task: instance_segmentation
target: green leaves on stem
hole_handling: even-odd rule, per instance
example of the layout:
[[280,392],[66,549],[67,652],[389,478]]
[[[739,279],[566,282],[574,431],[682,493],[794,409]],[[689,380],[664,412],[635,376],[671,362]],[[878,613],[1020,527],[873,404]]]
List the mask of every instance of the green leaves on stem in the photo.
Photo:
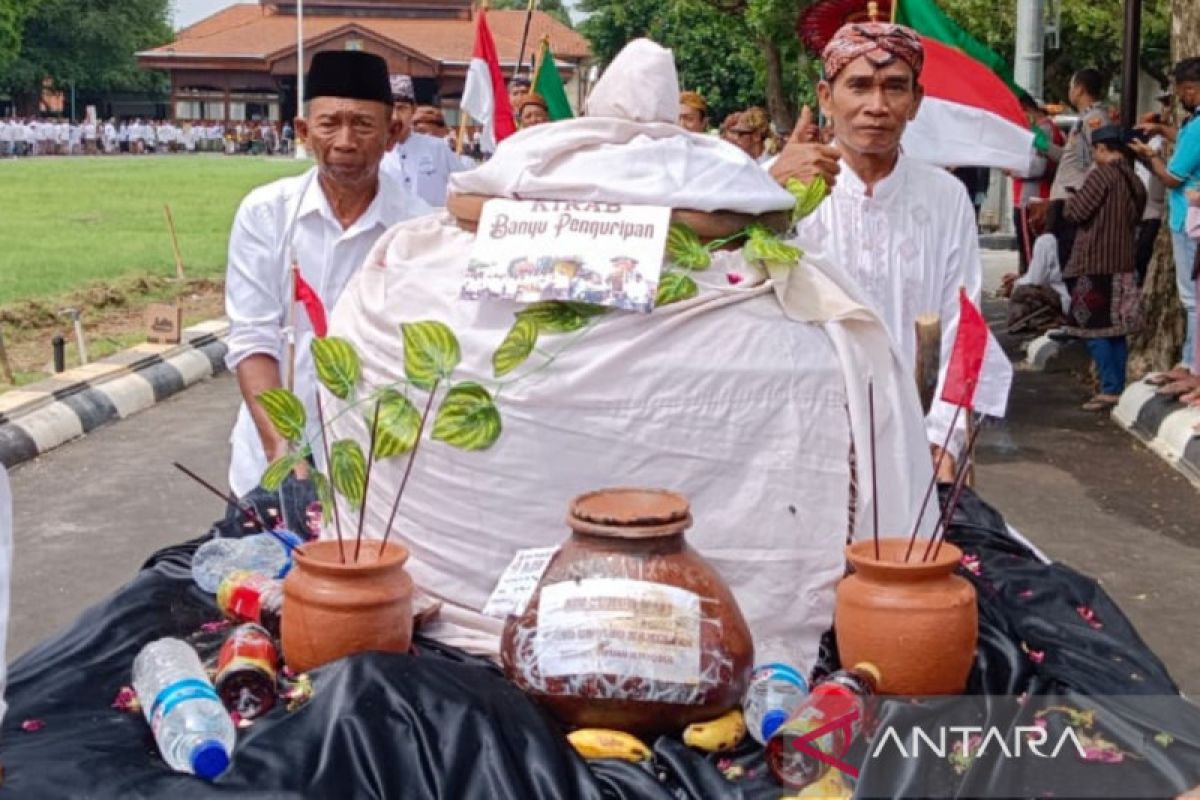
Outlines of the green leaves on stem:
[[331,445],[329,470],[330,478],[335,489],[357,509],[361,509],[363,504],[366,480],[366,458],[360,445],[351,439],[337,440]]
[[270,421],[278,433],[292,443],[300,443],[304,436],[307,418],[304,406],[295,394],[283,388],[275,388],[259,394],[256,398],[266,412]]
[[520,319],[528,319],[536,325],[539,332],[566,333],[581,329],[593,318],[607,312],[606,308],[578,302],[554,301],[546,301],[532,304],[515,315]]
[[811,214],[816,209],[829,193],[829,187],[823,177],[818,176],[806,185],[795,178],[789,178],[785,186],[786,190],[793,195],[795,202],[792,212],[791,220],[793,224]]
[[313,338],[311,345],[311,351],[318,380],[334,395],[343,400],[348,399],[363,375],[360,358],[350,343],[344,339],[336,337]]
[[744,257],[749,261],[758,261],[767,266],[791,267],[798,263],[802,253],[799,249],[783,242],[766,228],[758,224],[748,227],[748,241],[743,250]]
[[421,389],[430,390],[437,381],[447,379],[461,360],[459,341],[449,327],[438,321],[425,321],[416,323],[405,323],[400,326],[403,339],[405,374],[411,383]]
[[290,453],[277,459],[270,464],[260,479],[260,484],[264,490],[276,492],[296,466],[305,460],[305,456],[300,453]]
[[666,247],[666,252],[671,262],[683,269],[691,271],[702,271],[708,269],[711,264],[711,254],[699,237],[691,228],[679,223],[674,223],[669,226]]
[[396,457],[412,450],[421,432],[422,421],[421,415],[408,398],[393,389],[385,389],[378,394],[378,423],[373,420],[369,412],[366,417],[366,423],[369,429],[377,423],[375,450],[375,458],[386,459]]
[[539,330],[536,322],[532,318],[518,316],[514,324],[493,355],[492,360],[494,377],[499,378],[521,365],[530,355],[536,346]]
[[656,306],[663,306],[695,297],[699,291],[698,284],[685,272],[667,272],[660,278],[656,298]]
[[499,438],[501,431],[501,417],[489,392],[481,385],[471,382],[464,382],[454,386],[448,391],[439,408],[434,422],[432,438],[464,450],[471,451],[487,449]]

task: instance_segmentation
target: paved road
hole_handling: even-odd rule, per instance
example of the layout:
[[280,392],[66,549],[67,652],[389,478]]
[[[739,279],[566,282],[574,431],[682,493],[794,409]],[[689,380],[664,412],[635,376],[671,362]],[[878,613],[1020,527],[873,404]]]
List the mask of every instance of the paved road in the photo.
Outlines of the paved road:
[[[1126,612],[1187,692],[1200,695],[1200,594],[1193,589],[1200,570],[1200,532],[1195,524],[1198,491],[1105,418],[1077,410],[1087,392],[1067,376],[1018,373],[1009,419],[981,436],[978,487],[981,494],[1005,513],[1010,522],[1047,553],[1098,579]],[[198,535],[222,510],[219,502],[192,485],[169,466],[176,459],[220,483],[227,459],[226,435],[238,398],[233,380],[226,376],[209,380],[133,418],[107,427],[15,470],[12,477],[16,509],[16,546],[9,656],[17,656],[130,578],[145,557],[159,547]],[[988,255],[987,272],[992,285],[1011,261],[1008,256]]]

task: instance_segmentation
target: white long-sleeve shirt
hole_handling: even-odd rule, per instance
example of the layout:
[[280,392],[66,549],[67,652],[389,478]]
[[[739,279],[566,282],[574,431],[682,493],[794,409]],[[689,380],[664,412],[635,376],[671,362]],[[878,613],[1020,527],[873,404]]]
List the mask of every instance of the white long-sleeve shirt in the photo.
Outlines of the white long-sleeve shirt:
[[1063,278],[1059,261],[1057,240],[1053,234],[1043,234],[1035,241],[1027,273],[1015,280],[1015,285],[1044,286],[1051,288],[1059,295],[1063,312],[1068,312],[1070,305],[1070,297]]
[[[955,408],[939,399],[955,338],[959,313],[959,291],[962,287],[977,305],[980,299],[982,271],[974,209],[961,183],[946,171],[901,155],[892,173],[876,184],[871,195],[855,172],[845,164],[829,197],[797,227],[797,244],[810,254],[840,266],[858,284],[862,302],[879,314],[902,355],[914,365],[916,349],[915,320],[922,314],[939,314],[942,324],[941,368],[937,393],[926,423],[929,441],[940,446],[945,440]],[[951,445],[957,451],[965,442],[965,415],[961,415]]]
[[[226,363],[231,372],[248,356],[266,353],[280,362],[281,377],[286,381],[288,368],[285,332],[292,288],[288,252],[293,241],[303,279],[315,290],[330,313],[350,278],[362,266],[374,242],[393,224],[428,212],[428,205],[381,174],[379,191],[370,206],[354,224],[344,230],[331,208],[312,168],[301,176],[279,180],[253,190],[243,201],[235,217],[230,237],[226,286],[226,312],[231,322]],[[229,478],[231,487],[240,497],[255,488],[268,463],[252,418],[243,402],[231,437],[232,451]],[[316,433],[315,382],[309,350],[313,332],[304,310],[298,309],[294,319],[296,335],[296,364],[295,391],[308,410],[310,436]]]
[[467,169],[442,139],[413,131],[404,142],[398,144],[385,154],[381,167],[381,173],[386,173],[407,189],[415,193],[432,207],[445,207],[449,175]]

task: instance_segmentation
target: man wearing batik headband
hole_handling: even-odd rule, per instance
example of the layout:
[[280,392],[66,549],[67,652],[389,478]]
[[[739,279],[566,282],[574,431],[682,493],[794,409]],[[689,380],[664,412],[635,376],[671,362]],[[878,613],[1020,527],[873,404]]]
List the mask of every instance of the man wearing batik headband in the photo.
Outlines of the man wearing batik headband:
[[[807,109],[778,160],[769,169],[781,184],[794,177],[805,184],[819,176],[832,185],[831,196],[797,227],[798,242],[809,255],[823,259],[846,271],[857,285],[862,300],[880,315],[903,357],[916,362],[915,318],[934,313],[942,320],[942,377],[949,359],[957,326],[960,286],[978,303],[981,283],[981,267],[973,206],[962,185],[945,170],[910,159],[901,152],[901,140],[908,122],[915,118],[923,96],[919,80],[925,56],[919,38],[906,27],[882,23],[859,23],[843,26],[824,50],[825,79],[817,86],[821,108],[832,124],[833,140],[828,146],[809,139],[811,116]],[[949,431],[954,409],[936,399],[926,421],[928,435],[935,458]],[[962,417],[951,440],[951,454],[957,453],[965,440]]]
[[693,91],[683,91],[679,97],[680,110],[678,122],[679,126],[690,132],[697,133],[707,133],[707,121],[708,108],[707,103],[701,95]]

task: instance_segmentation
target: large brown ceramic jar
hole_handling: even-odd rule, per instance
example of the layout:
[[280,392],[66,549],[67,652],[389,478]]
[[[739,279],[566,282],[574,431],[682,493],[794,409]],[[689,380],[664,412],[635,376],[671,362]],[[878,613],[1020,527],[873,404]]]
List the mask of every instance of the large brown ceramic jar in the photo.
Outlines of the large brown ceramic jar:
[[412,636],[412,580],[402,566],[409,556],[407,548],[390,542],[380,558],[380,542],[363,542],[358,563],[351,562],[353,543],[345,544],[348,563],[340,563],[338,541],[327,540],[307,544],[295,551],[293,568],[284,580],[281,641],[285,663],[295,672],[303,672],[342,657],[365,651],[408,652]]
[[500,652],[507,676],[569,726],[614,728],[648,736],[678,731],[689,723],[714,718],[739,704],[753,663],[753,646],[748,627],[727,585],[712,567],[684,541],[684,532],[692,522],[687,500],[679,494],[659,490],[611,489],[583,495],[573,500],[567,522],[573,533],[550,563],[524,613],[507,619]]
[[978,616],[975,590],[971,583],[953,573],[963,554],[957,547],[943,542],[937,558],[921,564],[925,543],[918,543],[909,562],[905,562],[908,539],[885,539],[880,541],[880,559],[875,558],[873,540],[859,541],[847,547],[846,556],[856,571],[838,583],[835,613],[835,630],[840,659],[843,664],[869,662],[880,668],[880,693],[907,695],[935,695],[962,693],[974,661],[978,631]]

